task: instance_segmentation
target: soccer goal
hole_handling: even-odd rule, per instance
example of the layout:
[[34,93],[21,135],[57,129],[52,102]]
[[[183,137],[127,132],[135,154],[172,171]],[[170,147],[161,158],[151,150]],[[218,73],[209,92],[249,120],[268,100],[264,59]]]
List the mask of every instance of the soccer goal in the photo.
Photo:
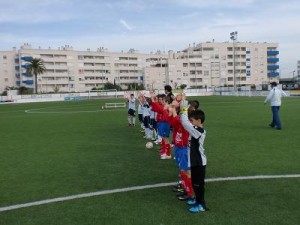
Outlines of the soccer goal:
[[91,99],[108,98],[117,98],[117,89],[108,89],[106,90],[92,90],[88,91],[88,97],[89,101]]
[[104,108],[108,109],[111,108],[125,108],[126,107],[126,103],[122,102],[118,102],[120,103],[105,103]]

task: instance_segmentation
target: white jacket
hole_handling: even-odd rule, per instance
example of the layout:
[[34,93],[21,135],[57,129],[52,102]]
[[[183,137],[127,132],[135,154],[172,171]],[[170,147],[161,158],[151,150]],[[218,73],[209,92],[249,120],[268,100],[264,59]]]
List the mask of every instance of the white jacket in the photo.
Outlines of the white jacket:
[[287,96],[287,94],[277,87],[273,87],[270,91],[264,102],[265,103],[269,101],[270,101],[270,105],[273,106],[281,106],[281,97],[283,96]]

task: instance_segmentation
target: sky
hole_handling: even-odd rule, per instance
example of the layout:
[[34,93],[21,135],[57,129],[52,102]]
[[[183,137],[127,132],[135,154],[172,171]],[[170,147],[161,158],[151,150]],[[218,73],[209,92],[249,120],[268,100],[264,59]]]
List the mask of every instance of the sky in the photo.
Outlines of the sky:
[[101,46],[113,52],[127,51],[132,48],[142,53],[161,51],[181,51],[190,45],[214,40],[218,42],[230,41],[230,32],[238,31],[237,41],[267,42],[279,44],[280,71],[281,77],[292,77],[300,56],[300,0],[294,0],[0,0],[0,51],[12,50],[13,46],[18,48],[25,43],[31,44],[33,48],[49,48],[56,49],[61,46],[70,45],[76,50],[85,50],[89,48],[95,51]]

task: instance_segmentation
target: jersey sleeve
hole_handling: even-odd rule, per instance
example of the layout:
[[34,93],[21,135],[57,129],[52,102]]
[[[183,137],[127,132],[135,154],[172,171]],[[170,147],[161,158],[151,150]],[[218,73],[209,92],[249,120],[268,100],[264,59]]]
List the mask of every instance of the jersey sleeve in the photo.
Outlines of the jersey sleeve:
[[188,116],[186,114],[182,114],[180,117],[181,122],[185,130],[192,136],[196,139],[198,139],[202,134],[197,130],[196,130],[188,119]]
[[154,112],[161,113],[162,114],[164,110],[163,107],[163,106],[156,102],[152,102],[151,107],[152,105],[152,109]]

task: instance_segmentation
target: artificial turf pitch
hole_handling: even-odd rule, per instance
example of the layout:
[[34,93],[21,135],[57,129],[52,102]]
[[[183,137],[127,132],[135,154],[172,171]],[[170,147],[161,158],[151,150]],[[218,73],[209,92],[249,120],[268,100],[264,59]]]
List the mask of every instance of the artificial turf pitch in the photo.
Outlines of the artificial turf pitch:
[[[145,148],[145,141],[139,131],[139,127],[127,127],[127,109],[116,109],[102,110],[101,106],[106,102],[123,102],[123,99],[19,104],[0,105],[0,207],[97,191],[170,182],[175,182],[178,178],[178,171],[173,160],[160,160],[157,153],[157,146],[150,150]],[[171,187],[164,187],[105,195],[0,212],[0,225],[19,224],[71,224],[187,224],[276,224],[296,225],[300,222],[299,209],[299,178],[252,180],[209,182],[206,186],[206,202],[211,211],[196,215],[188,213],[186,204],[176,199]],[[270,128],[271,113],[269,105],[263,106],[263,97],[198,97],[201,109],[206,113],[205,127],[207,131],[205,146],[208,159],[207,178],[264,175],[300,174],[299,146],[300,98],[284,98],[280,113],[283,127],[281,131]]]

